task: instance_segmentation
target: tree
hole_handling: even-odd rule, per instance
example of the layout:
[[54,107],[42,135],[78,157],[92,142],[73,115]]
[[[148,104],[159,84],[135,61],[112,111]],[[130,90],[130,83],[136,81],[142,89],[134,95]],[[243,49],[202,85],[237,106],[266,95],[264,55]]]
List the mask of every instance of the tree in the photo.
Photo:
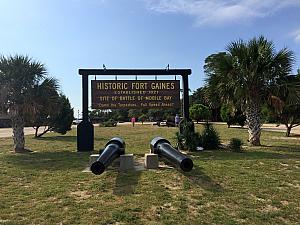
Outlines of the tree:
[[12,122],[13,134],[14,148],[15,152],[28,152],[29,150],[25,149],[24,126],[26,118],[34,116],[40,106],[38,104],[33,97],[35,92],[35,87],[44,80],[47,73],[45,67],[42,63],[33,60],[27,56],[16,55],[7,57],[3,56],[0,57],[0,83],[1,91],[0,93],[1,109],[8,114]]
[[223,121],[227,123],[228,127],[229,129],[230,127],[233,123],[234,113],[234,109],[232,105],[230,104],[224,104],[223,106],[222,104],[221,111],[221,117]]
[[[52,106],[56,106],[55,110],[49,111],[48,115],[42,112],[41,117],[37,117],[39,121],[43,121],[43,125],[46,127],[42,133],[38,134],[38,129],[41,127],[37,125],[35,127],[36,130],[35,137],[40,137],[44,135],[46,133],[50,131],[53,131],[64,135],[67,131],[71,130],[72,123],[74,118],[73,113],[74,115],[73,107],[72,109],[69,100],[65,95],[61,94],[59,94],[56,101]],[[46,117],[44,116],[47,115]]]
[[207,85],[218,91],[223,101],[228,101],[233,100],[239,104],[244,108],[248,125],[249,140],[250,144],[255,146],[260,145],[261,126],[260,115],[262,104],[272,97],[280,85],[281,89],[287,86],[283,79],[290,74],[294,59],[293,52],[286,48],[276,52],[273,42],[268,40],[262,36],[258,38],[254,38],[246,42],[242,40],[230,43],[227,47],[225,53],[221,53],[209,56],[214,59],[212,63],[206,63],[205,67],[205,71],[207,75]]
[[201,104],[206,106],[210,105],[209,104],[207,100],[207,96],[205,92],[206,87],[201,87],[197,89],[192,93],[192,95],[190,97],[190,104],[192,105],[197,104]]
[[[116,110],[116,115],[117,115],[115,119],[117,121],[124,121],[122,122],[126,121],[130,120],[128,118],[128,110],[124,109],[120,109]],[[113,113],[115,111],[114,109]]]
[[299,74],[295,75],[286,76],[285,80],[289,88],[285,90],[278,91],[277,96],[272,96],[269,102],[268,102],[262,106],[262,117],[264,121],[271,122],[275,122],[279,124],[281,123],[285,125],[287,130],[286,131],[286,136],[290,136],[291,130],[295,127],[300,125],[300,78]]
[[286,136],[289,137],[292,129],[293,128],[297,126],[300,126],[300,104],[296,105],[290,105],[285,107],[280,115],[280,122],[284,124],[285,125],[287,129],[286,132]]
[[201,104],[194,104],[194,105],[190,107],[189,112],[190,110],[190,117],[195,120],[197,121],[197,123],[201,120],[203,120],[208,121],[208,120],[211,115],[211,113],[208,107]]
[[[297,75],[291,75],[287,77],[286,78],[286,79],[291,87],[286,91],[279,92],[278,95],[280,99],[278,100],[279,104],[275,104],[275,112],[278,112],[279,122],[284,124],[285,125],[287,130],[286,132],[286,136],[290,136],[290,133],[292,129],[293,128],[300,125],[300,93],[299,95],[300,89],[300,78],[299,74]],[[272,104],[274,102],[271,102],[271,106]]]
[[146,114],[142,114],[142,115],[138,117],[138,120],[142,122],[142,124],[146,121],[148,117],[147,116]]
[[221,108],[221,117],[224,122],[228,122],[227,123],[229,129],[231,125],[236,124],[240,125],[242,128],[245,124],[245,122],[246,118],[241,110],[242,109],[237,108],[232,104],[223,104]]
[[35,133],[35,137],[38,137],[38,131],[41,126],[47,126],[49,121],[49,115],[52,115],[57,112],[59,104],[58,83],[59,82],[55,79],[51,78],[47,78],[42,81],[42,82],[35,85],[33,91],[32,89],[32,94],[31,98],[38,106],[35,113],[32,117],[28,118],[26,122],[27,124],[31,124],[36,131]]
[[141,110],[137,109],[131,109],[128,111],[128,115],[130,118],[135,117],[133,118],[138,118],[141,114]]
[[151,120],[154,121],[162,121],[164,117],[164,113],[163,110],[155,109],[149,109],[148,113],[147,114],[150,120],[151,122]]

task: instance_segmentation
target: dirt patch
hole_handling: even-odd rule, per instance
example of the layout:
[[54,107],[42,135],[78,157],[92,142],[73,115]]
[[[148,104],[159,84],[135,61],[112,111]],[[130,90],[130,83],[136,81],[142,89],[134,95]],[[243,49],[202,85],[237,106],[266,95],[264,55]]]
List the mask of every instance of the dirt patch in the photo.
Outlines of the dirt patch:
[[163,210],[167,209],[173,211],[175,211],[176,210],[174,206],[172,206],[172,203],[166,203],[162,206],[161,207],[162,211]]
[[285,200],[281,201],[281,203],[284,207],[285,206],[289,205],[289,202]]
[[281,166],[288,167],[289,165],[284,163],[280,163]]
[[87,192],[89,191],[73,191],[75,192],[71,192],[70,195],[77,200],[84,200],[89,199],[92,195]]
[[261,208],[261,211],[266,213],[267,212],[275,212],[280,210],[280,209],[274,206],[270,205],[266,205],[262,210]]
[[251,196],[253,200],[260,202],[266,202],[267,200],[263,198],[258,197],[252,194],[249,196]]
[[299,189],[300,189],[300,185],[298,184],[294,184],[285,182],[287,183],[284,183],[288,186],[293,187]]

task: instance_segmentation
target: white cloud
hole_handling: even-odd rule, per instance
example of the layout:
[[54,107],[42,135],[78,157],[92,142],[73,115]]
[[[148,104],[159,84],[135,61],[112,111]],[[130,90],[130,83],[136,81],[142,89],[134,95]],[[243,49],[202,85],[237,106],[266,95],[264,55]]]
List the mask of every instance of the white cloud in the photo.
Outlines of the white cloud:
[[292,36],[294,40],[297,44],[300,44],[300,29],[299,29],[297,30],[296,30],[290,34],[291,38]]
[[148,9],[161,13],[176,13],[188,15],[196,18],[196,22],[198,25],[209,24],[217,25],[232,22],[248,22],[253,20],[257,18],[261,18],[269,16],[285,8],[293,6],[294,7],[300,7],[300,0],[142,0],[145,1]]

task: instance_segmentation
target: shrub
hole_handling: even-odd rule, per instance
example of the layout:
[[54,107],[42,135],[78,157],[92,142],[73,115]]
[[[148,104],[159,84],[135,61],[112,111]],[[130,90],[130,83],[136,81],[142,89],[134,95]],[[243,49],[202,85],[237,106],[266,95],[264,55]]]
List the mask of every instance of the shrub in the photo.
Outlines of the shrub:
[[223,121],[227,123],[228,127],[228,128],[234,123],[233,120],[233,113],[232,106],[226,105],[222,105],[220,112],[221,118]]
[[188,134],[186,133],[194,132],[195,129],[193,121],[188,121],[185,119],[181,121],[180,120],[179,127],[180,134],[183,134],[185,136]]
[[242,152],[242,144],[243,144],[241,140],[237,138],[232,138],[230,141],[229,146],[228,146],[230,150],[232,150],[234,152]]
[[222,120],[225,122],[227,122],[228,128],[232,125],[237,124],[241,126],[242,127],[244,126],[246,121],[246,117],[240,109],[235,109],[234,106],[230,105],[223,105],[221,108],[221,112],[220,110]]
[[241,126],[242,127],[246,126],[245,125],[246,120],[246,116],[242,114],[236,116],[236,120],[237,124]]
[[103,122],[98,125],[101,127],[116,127],[117,126],[117,122],[111,119],[110,120]]
[[219,135],[215,129],[214,129],[213,125],[209,123],[205,123],[203,132],[200,134],[196,132],[194,132],[194,126],[193,122],[189,121],[183,121],[180,125],[180,133],[176,133],[176,137],[178,142],[178,148],[181,149],[187,149],[191,151],[195,151],[196,150],[198,146],[202,146],[205,149],[218,149],[220,145],[220,139]]
[[142,115],[138,117],[138,119],[141,123],[142,121],[142,124],[146,121],[148,117],[146,116],[148,115],[143,114]]
[[185,140],[183,134],[181,134],[178,132],[175,133],[176,137],[175,137],[177,141],[177,148],[178,150],[185,149]]
[[198,147],[202,145],[202,138],[200,134],[196,132],[193,132],[189,134],[186,138],[186,145],[188,149],[188,150],[192,151],[196,151]]
[[197,147],[202,145],[201,136],[199,133],[191,132],[186,132],[185,134],[181,134],[178,132],[176,133],[177,145],[177,149],[187,149],[190,151],[196,151]]
[[206,149],[218,149],[220,144],[220,137],[218,133],[215,129],[212,124],[208,123],[205,123],[204,125],[204,129],[201,135],[202,145],[203,148]]
[[190,151],[195,151],[198,146],[201,146],[202,142],[202,139],[199,133],[195,133],[194,130],[194,123],[191,121],[187,121],[185,120],[180,123],[180,133],[178,132],[176,133],[177,143],[177,147],[180,149],[187,149]]

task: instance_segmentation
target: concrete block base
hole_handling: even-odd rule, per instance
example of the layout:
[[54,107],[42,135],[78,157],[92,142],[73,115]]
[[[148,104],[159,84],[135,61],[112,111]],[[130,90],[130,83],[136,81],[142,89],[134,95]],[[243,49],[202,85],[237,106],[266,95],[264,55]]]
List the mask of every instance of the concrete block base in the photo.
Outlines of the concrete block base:
[[89,161],[89,165],[90,165],[96,161],[99,156],[99,154],[92,154],[91,156],[90,154]]
[[135,167],[134,166],[133,154],[125,154],[120,156],[120,170],[122,171],[131,170]]
[[145,154],[145,168],[150,169],[157,169],[159,165],[158,156],[157,154],[149,153],[150,154]]

